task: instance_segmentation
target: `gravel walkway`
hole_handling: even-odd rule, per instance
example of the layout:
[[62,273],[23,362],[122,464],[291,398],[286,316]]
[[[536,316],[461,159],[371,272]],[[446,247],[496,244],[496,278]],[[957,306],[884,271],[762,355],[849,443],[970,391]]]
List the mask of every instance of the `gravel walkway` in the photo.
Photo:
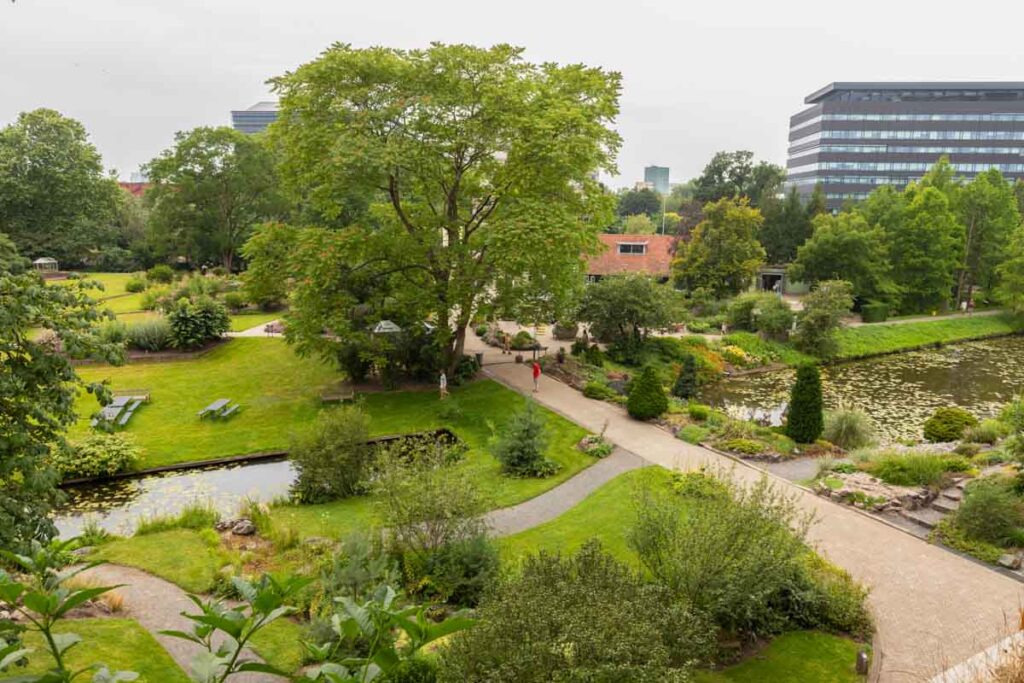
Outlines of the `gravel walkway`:
[[[172,630],[191,631],[192,622],[182,616],[182,612],[195,613],[198,609],[178,586],[140,570],[119,565],[105,564],[86,571],[83,576],[95,579],[105,585],[124,584],[116,591],[123,596],[126,615],[135,620],[151,633],[186,673],[190,672],[191,663],[196,655],[203,650],[191,642],[159,634],[160,630]],[[248,673],[235,675],[230,680],[234,683],[279,683],[287,679],[265,674]],[[248,659],[255,661],[263,661],[250,651]]]
[[556,518],[581,502],[596,489],[620,474],[648,464],[643,458],[617,447],[609,456],[577,474],[560,485],[536,497],[518,505],[493,511],[486,516],[487,524],[495,535],[500,536],[515,534]]

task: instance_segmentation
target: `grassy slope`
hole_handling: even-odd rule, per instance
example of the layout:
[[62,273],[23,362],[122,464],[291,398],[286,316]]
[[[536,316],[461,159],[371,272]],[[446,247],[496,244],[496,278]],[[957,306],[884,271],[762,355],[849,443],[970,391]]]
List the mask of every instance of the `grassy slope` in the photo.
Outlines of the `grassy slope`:
[[[110,379],[112,389],[141,389],[151,392],[151,404],[142,407],[132,420],[127,430],[146,451],[140,466],[146,467],[228,455],[286,448],[292,432],[301,429],[313,421],[320,408],[319,393],[322,388],[339,377],[338,373],[320,361],[300,358],[279,339],[236,339],[199,358],[165,363],[139,363],[116,367],[81,367],[78,373],[88,381]],[[229,398],[242,404],[241,412],[228,421],[198,420],[197,412],[217,398]],[[82,393],[75,404],[81,420],[71,429],[72,439],[87,433],[89,416],[99,409],[95,397]]]
[[939,343],[946,343],[1008,334],[1021,331],[1022,325],[1006,315],[961,317],[903,324],[887,324],[881,323],[844,328],[837,333],[839,348],[838,358],[847,359],[887,353]]
[[94,555],[95,559],[139,568],[172,582],[189,592],[204,593],[211,590],[221,561],[216,550],[205,541],[198,532],[185,529],[177,529],[118,540],[99,546]]
[[855,672],[856,655],[862,645],[847,639],[818,632],[791,632],[776,638],[757,654],[743,662],[718,672],[698,672],[696,683],[829,683],[858,683],[866,679]]
[[[133,620],[118,619],[83,619],[66,622],[57,629],[62,632],[72,632],[82,637],[83,642],[69,653],[69,665],[76,670],[95,663],[105,663],[112,671],[125,670],[140,673],[139,680],[145,683],[188,683],[188,677],[149,633]],[[53,664],[48,654],[43,654],[43,643],[41,638],[31,633],[26,639],[26,644],[37,652],[30,656],[30,666],[25,670],[15,670],[7,673],[40,673]]]

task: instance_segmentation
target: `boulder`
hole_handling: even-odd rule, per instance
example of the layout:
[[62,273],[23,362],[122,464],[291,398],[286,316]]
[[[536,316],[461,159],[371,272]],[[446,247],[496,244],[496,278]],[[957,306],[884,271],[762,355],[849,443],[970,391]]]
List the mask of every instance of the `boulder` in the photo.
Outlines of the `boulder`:
[[1021,556],[1014,554],[1003,554],[998,560],[999,565],[1009,569],[1019,569],[1021,566]]
[[257,533],[256,525],[250,520],[246,519],[238,519],[231,526],[231,534],[238,536],[251,536]]

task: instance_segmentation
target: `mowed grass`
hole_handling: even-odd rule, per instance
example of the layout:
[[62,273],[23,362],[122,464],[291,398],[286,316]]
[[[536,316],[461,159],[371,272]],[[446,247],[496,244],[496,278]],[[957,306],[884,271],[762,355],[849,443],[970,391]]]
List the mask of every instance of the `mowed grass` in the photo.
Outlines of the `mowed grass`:
[[978,315],[901,324],[890,324],[880,323],[844,328],[838,331],[836,337],[839,348],[837,359],[850,359],[893,352],[941,343],[947,343],[1024,332],[1024,322],[1007,315]]
[[103,290],[93,289],[91,295],[94,299],[103,300],[126,294],[125,286],[129,280],[135,277],[135,273],[100,273],[85,272],[76,274],[81,278],[51,281],[54,285],[64,286],[81,279],[89,280],[98,282],[103,286]]
[[247,330],[254,327],[261,326],[278,319],[285,314],[282,312],[271,312],[273,313],[253,311],[234,314],[230,315],[230,331],[235,332],[239,332]]
[[[561,483],[596,461],[581,452],[575,446],[587,431],[558,415],[542,408],[548,439],[547,456],[560,464],[561,468],[555,475],[542,479],[509,477],[502,474],[500,464],[489,452],[493,426],[498,433],[506,421],[527,402],[524,397],[490,380],[480,380],[452,390],[447,409],[453,413],[445,418],[440,417],[444,405],[433,391],[366,394],[362,399],[364,408],[371,417],[371,432],[376,436],[420,432],[445,427],[451,429],[470,449],[460,467],[467,468],[493,509],[508,506],[534,497]],[[312,535],[337,537],[377,523],[371,497],[359,497],[322,505],[289,505],[274,507],[275,519],[307,536]]]
[[[130,363],[120,367],[100,366],[81,366],[78,373],[87,381],[109,380],[112,389],[144,390],[150,393],[152,400],[135,414],[126,430],[145,451],[140,468],[262,451],[286,449],[293,434],[309,427],[321,408],[319,396],[322,389],[341,377],[336,370],[318,359],[300,358],[281,339],[234,339],[198,358],[160,363]],[[70,431],[72,440],[89,432],[89,418],[100,408],[94,396],[82,392],[75,404],[80,420]],[[240,404],[241,410],[229,420],[200,420],[196,415],[202,408],[220,398],[227,398]]]
[[[90,618],[71,620],[60,624],[56,629],[58,633],[76,633],[83,641],[68,653],[67,662],[70,669],[77,670],[95,664],[104,664],[112,671],[133,671],[139,674],[140,683],[188,683],[188,677],[149,632],[133,620],[118,618]],[[25,669],[13,669],[6,673],[13,675],[42,673],[54,665],[52,658],[46,651],[42,637],[36,634],[27,634],[24,643],[35,651],[29,655],[29,666]]]
[[192,593],[205,593],[212,590],[217,572],[221,565],[222,560],[217,548],[205,540],[200,532],[187,529],[175,529],[167,531],[136,536],[107,543],[98,547],[92,556],[94,559],[138,568],[165,579]]
[[855,669],[856,655],[863,645],[843,637],[812,631],[798,631],[784,634],[774,639],[764,648],[743,662],[717,672],[698,671],[695,683],[861,683],[866,678],[857,674]]

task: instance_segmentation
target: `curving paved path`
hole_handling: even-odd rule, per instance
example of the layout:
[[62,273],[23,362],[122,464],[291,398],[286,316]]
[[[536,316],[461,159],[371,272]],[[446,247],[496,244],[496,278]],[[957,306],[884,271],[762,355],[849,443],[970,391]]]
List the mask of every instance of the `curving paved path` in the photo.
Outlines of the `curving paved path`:
[[[1006,635],[1008,625],[1018,623],[1017,610],[1024,602],[1024,586],[984,566],[927,543],[851,508],[836,505],[784,480],[773,477],[796,497],[801,507],[815,514],[818,520],[810,532],[810,540],[823,555],[870,588],[869,604],[876,620],[875,661],[877,681],[918,683],[994,644]],[[629,419],[620,407],[583,397],[578,392],[559,382],[543,376],[536,400],[595,433],[607,425],[606,436],[615,443],[663,467],[690,470],[704,466],[733,468],[738,479],[752,482],[763,475],[762,470],[679,440],[657,427]],[[505,364],[485,367],[486,374],[522,393],[529,393],[533,386],[528,365]]]
[[[83,576],[94,579],[105,585],[124,584],[116,590],[124,597],[125,613],[150,632],[185,672],[190,672],[193,658],[202,651],[199,646],[190,642],[160,634],[160,630],[172,630],[191,631],[192,622],[181,615],[182,612],[195,613],[198,609],[182,589],[171,583],[140,570],[120,565],[104,564],[88,570]],[[231,677],[232,683],[280,683],[286,679],[266,674],[246,673]],[[254,661],[263,661],[249,650],[248,659]]]

